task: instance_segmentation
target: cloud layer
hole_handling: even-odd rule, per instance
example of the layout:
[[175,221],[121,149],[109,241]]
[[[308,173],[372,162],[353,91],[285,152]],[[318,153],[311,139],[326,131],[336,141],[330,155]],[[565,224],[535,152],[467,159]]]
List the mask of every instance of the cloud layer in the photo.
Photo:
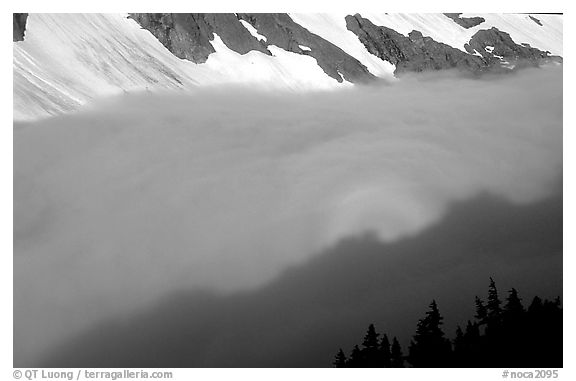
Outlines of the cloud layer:
[[180,289],[201,288],[225,292],[260,286],[288,266],[298,263],[342,238],[373,230],[381,240],[390,241],[416,233],[440,218],[451,201],[465,199],[487,191],[516,202],[531,202],[546,196],[562,175],[562,69],[549,68],[544,70],[526,70],[506,78],[471,79],[425,77],[407,78],[390,86],[361,88],[326,93],[288,94],[238,88],[219,88],[187,94],[156,94],[130,95],[100,103],[82,112],[31,124],[14,125],[14,276],[15,356],[29,356],[59,337],[105,316],[139,308],[169,292]]

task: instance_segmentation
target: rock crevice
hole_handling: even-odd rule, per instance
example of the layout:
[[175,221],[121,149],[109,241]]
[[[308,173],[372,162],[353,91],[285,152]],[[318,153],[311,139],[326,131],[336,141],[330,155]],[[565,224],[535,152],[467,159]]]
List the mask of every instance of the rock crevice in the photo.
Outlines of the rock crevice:
[[26,24],[28,16],[28,13],[13,13],[13,42],[23,41],[25,36]]

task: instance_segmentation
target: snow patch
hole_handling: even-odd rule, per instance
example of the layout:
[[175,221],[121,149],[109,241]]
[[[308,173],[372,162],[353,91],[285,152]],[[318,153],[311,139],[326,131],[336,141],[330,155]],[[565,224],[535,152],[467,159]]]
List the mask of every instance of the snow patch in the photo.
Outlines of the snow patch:
[[267,42],[267,37],[260,34],[259,34],[256,28],[246,21],[244,20],[239,20],[242,25],[248,30],[250,34],[256,38],[257,40]]
[[215,39],[211,42],[216,52],[210,55],[204,65],[216,73],[221,73],[221,76],[215,75],[214,83],[252,84],[257,83],[266,88],[286,88],[294,90],[331,89],[340,85],[335,79],[328,77],[317,64],[316,60],[312,57],[287,51],[274,45],[267,45],[268,50],[274,55],[271,57],[258,51],[251,51],[242,55],[228,48],[217,34],[213,34]]

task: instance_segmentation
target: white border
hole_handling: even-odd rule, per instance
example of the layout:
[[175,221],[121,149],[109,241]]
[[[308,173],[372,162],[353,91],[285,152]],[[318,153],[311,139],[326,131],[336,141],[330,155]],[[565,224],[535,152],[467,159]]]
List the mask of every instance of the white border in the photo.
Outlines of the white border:
[[[12,104],[12,75],[11,61],[8,57],[11,46],[8,18],[12,12],[167,12],[220,12],[229,11],[264,12],[326,12],[335,11],[360,12],[364,11],[401,12],[550,12],[564,12],[564,20],[564,180],[564,308],[565,314],[564,369],[560,370],[560,379],[576,379],[573,357],[574,333],[573,325],[565,323],[574,320],[574,257],[576,253],[574,242],[576,235],[574,217],[574,156],[574,114],[573,73],[570,68],[573,56],[574,19],[569,1],[541,1],[530,0],[507,2],[492,0],[465,2],[453,0],[429,1],[331,1],[289,0],[282,2],[255,0],[244,0],[240,2],[231,0],[208,1],[196,3],[188,1],[173,1],[131,0],[125,1],[101,0],[88,2],[23,0],[3,6],[2,46],[5,56],[2,60],[2,101],[0,150],[1,154],[0,166],[3,180],[0,189],[2,193],[1,245],[2,263],[2,302],[6,308],[2,316],[2,343],[0,379],[13,379],[12,356],[12,203],[13,199]],[[421,379],[462,380],[501,380],[502,369],[277,369],[170,369],[174,375],[174,380],[214,379],[289,380],[299,379],[330,380],[348,380],[366,377],[376,380]]]

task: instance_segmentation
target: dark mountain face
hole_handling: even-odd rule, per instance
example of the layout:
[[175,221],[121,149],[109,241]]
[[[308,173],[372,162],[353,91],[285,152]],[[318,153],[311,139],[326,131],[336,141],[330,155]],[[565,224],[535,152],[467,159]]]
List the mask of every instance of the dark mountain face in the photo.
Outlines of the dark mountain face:
[[[319,36],[310,32],[306,29],[293,21],[287,14],[239,14],[238,17],[249,22],[263,35],[267,37],[267,43],[278,46],[288,51],[300,54],[309,55],[315,58],[318,64],[326,74],[342,83],[342,77],[346,80],[353,83],[364,83],[376,79],[367,69],[364,65],[338,47]],[[300,46],[306,47],[311,50],[304,50]]]
[[[363,64],[333,44],[296,23],[286,14],[257,13],[219,14],[153,14],[133,13],[132,17],[144,28],[148,30],[167,48],[176,56],[197,63],[204,63],[215,50],[210,42],[216,33],[228,48],[240,54],[255,50],[271,56],[268,45],[275,45],[287,51],[313,57],[326,74],[339,82],[346,80],[353,83],[367,83],[376,79]],[[406,36],[388,27],[375,25],[368,19],[358,14],[346,17],[346,28],[354,33],[370,53],[397,66],[394,74],[452,69],[475,74],[502,72],[525,66],[536,66],[551,59],[561,61],[560,57],[550,57],[549,53],[527,46],[516,44],[508,34],[495,28],[478,31],[466,46],[466,52],[422,35],[420,31],[414,30]],[[481,17],[464,18],[458,13],[444,13],[454,22],[466,29],[482,24],[485,20]],[[250,23],[266,40],[258,40],[241,24],[240,19]],[[487,47],[494,48],[491,52]]]
[[179,58],[186,59],[196,63],[204,63],[210,54],[216,52],[210,42],[214,39],[214,33],[218,34],[227,47],[241,54],[254,50],[270,55],[271,54],[262,43],[252,36],[233,14],[197,14],[187,13],[165,14],[131,13],[131,17],[143,27],[148,30],[168,49]]
[[562,62],[562,57],[550,56],[549,52],[545,52],[535,48],[531,47],[527,44],[518,45],[512,39],[509,34],[494,27],[490,29],[478,31],[465,46],[466,51],[472,54],[476,52],[482,55],[488,66],[496,66],[501,65],[504,61],[510,64],[514,64],[518,63],[529,66],[537,66],[541,63],[551,61]]
[[516,44],[507,33],[502,32],[496,28],[478,31],[465,46],[468,54],[460,50],[436,41],[429,37],[423,36],[421,32],[414,30],[407,37],[387,27],[374,25],[371,21],[357,14],[353,16],[346,16],[346,22],[347,28],[356,34],[369,52],[396,65],[395,74],[436,70],[455,69],[476,74],[507,71],[517,63],[523,63],[523,66],[537,66],[542,63],[552,60],[561,61],[561,57],[551,57],[548,52],[544,52],[532,47]]
[[357,14],[353,16],[346,16],[346,23],[348,30],[354,32],[370,53],[397,66],[395,74],[406,72],[418,72],[430,70],[439,70],[455,68],[475,72],[482,71],[485,66],[483,60],[478,57],[470,55],[448,45],[436,41],[429,37],[424,37],[419,31],[411,31],[407,37],[389,28],[375,25],[367,19]]
[[455,323],[474,318],[474,295],[484,296],[489,277],[494,277],[502,290],[516,286],[527,303],[535,293],[549,297],[562,295],[562,200],[560,196],[528,205],[515,205],[486,195],[455,205],[443,220],[421,234],[390,244],[382,243],[370,235],[349,239],[322,253],[307,263],[288,270],[275,281],[260,289],[226,296],[197,291],[184,292],[166,297],[163,301],[140,314],[103,322],[81,335],[54,348],[41,365],[53,367],[329,367],[339,346],[347,351],[361,338],[367,325],[372,322],[380,329],[400,338],[404,350],[415,329],[417,320],[434,297],[447,323],[444,327],[449,337],[453,337]]
[[466,29],[468,29],[481,24],[482,23],[486,20],[482,17],[460,17],[461,13],[444,13],[445,16],[451,19],[457,24]]
[[[375,79],[364,65],[335,45],[312,33],[295,22],[286,14],[223,14],[152,14],[134,13],[130,16],[143,27],[148,30],[168,49],[176,56],[197,63],[204,63],[210,54],[216,52],[210,41],[214,40],[214,34],[218,35],[227,47],[241,55],[255,50],[271,56],[268,45],[275,45],[287,51],[313,57],[326,74],[339,82],[345,80],[355,83],[365,83]],[[260,34],[266,37],[266,41],[256,39],[239,21],[244,20],[256,28]]]
[[13,13],[13,42],[19,41],[23,41],[25,35],[26,23],[28,15],[27,13]]

